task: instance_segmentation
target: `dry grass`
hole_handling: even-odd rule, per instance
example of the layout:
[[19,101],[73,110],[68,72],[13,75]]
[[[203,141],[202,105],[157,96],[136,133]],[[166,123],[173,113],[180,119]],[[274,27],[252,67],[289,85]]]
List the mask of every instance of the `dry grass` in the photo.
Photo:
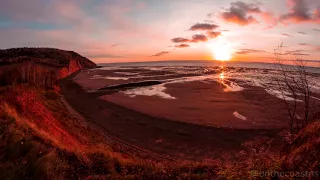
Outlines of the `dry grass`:
[[[5,102],[3,103],[1,108],[7,117],[14,119],[17,124],[27,129],[32,129],[36,136],[41,137],[46,141],[55,146],[60,147],[69,151],[81,151],[86,149],[85,145],[80,143],[77,137],[73,135],[65,129],[62,125],[54,116],[47,107],[46,107],[41,103],[41,99],[32,91],[23,89],[18,89],[21,93],[15,98],[9,95],[12,100],[9,104]],[[14,107],[14,104],[19,105],[18,108]],[[16,112],[19,111],[19,114]]]
[[[37,161],[35,166],[31,169],[36,168],[35,172],[42,172],[47,175],[54,174],[56,175],[51,177],[59,179],[60,175],[67,174],[74,171],[89,171],[83,174],[90,174],[90,168],[96,163],[96,159],[107,159],[111,161],[105,164],[117,162],[125,162],[130,161],[125,159],[118,153],[112,151],[102,139],[102,136],[92,130],[82,122],[74,118],[69,116],[59,99],[59,95],[55,92],[47,92],[40,89],[23,86],[18,86],[13,89],[6,89],[1,98],[1,144],[0,149],[5,152],[1,158],[6,162],[1,164],[3,170],[12,168],[16,159],[6,159],[6,157],[15,156],[19,159],[25,159],[28,154],[33,154],[33,159],[25,162]],[[26,153],[14,152],[27,145]],[[12,175],[19,174],[14,171],[10,171],[2,174]],[[82,165],[82,169],[74,169],[74,165]],[[35,176],[42,176],[38,173],[31,173]],[[37,157],[40,152],[41,158]],[[54,173],[62,171],[65,173]]]
[[151,160],[143,160],[136,157],[128,157],[125,152],[119,154],[119,149],[109,144],[105,139],[101,132],[91,128],[86,122],[71,115],[61,101],[58,93],[54,91],[46,91],[38,88],[22,85],[2,90],[0,102],[1,122],[0,128],[1,132],[0,145],[0,179],[16,179],[20,177],[50,179],[61,179],[65,178],[72,179],[101,179],[134,178],[159,179],[186,178],[201,179],[205,178],[209,179],[216,175],[217,163],[178,163],[176,164],[164,162],[159,163]]
[[262,137],[258,137],[243,144],[243,150],[235,154],[227,154],[218,161],[197,162],[156,162],[128,155],[124,150],[108,142],[101,132],[91,127],[85,120],[78,118],[68,111],[56,91],[49,91],[24,85],[0,89],[0,179],[17,179],[21,178],[52,179],[163,179],[210,179],[214,177],[222,179],[253,179],[251,171],[270,171],[275,170],[280,171],[317,170],[320,166],[319,162],[320,152],[320,123],[316,122],[308,126],[297,134],[289,137],[289,144],[284,144],[286,152],[272,150],[273,139]]
[[320,154],[320,122],[314,122],[303,129],[295,136],[291,145],[290,144],[288,155],[283,157],[282,159],[283,163],[283,168],[288,169],[301,170],[316,171],[320,171],[320,158],[319,160]]
[[[320,163],[319,159],[320,155],[320,122],[314,122],[303,129],[297,134],[290,135],[289,142],[286,135],[281,142],[276,142],[276,146],[281,147],[276,151],[272,149],[273,139],[262,137],[258,137],[243,144],[243,150],[235,154],[229,154],[223,158],[223,161],[218,168],[218,177],[228,179],[271,179],[271,173],[276,172],[289,173],[293,174],[298,172],[298,174],[279,177],[281,179],[295,179],[300,178],[299,173],[305,173],[309,173],[309,177],[303,177],[306,179],[312,179],[320,176]],[[270,172],[269,176],[265,176],[261,177],[253,176],[255,172]]]
[[229,154],[223,157],[223,161],[222,165],[219,169],[219,176],[228,179],[249,179],[253,178],[251,173],[254,171],[258,171],[260,172],[272,170],[279,170],[281,162],[280,161],[280,153],[271,149],[273,141],[272,139],[264,137],[257,137],[252,140],[248,141],[243,144],[243,150],[235,154]]

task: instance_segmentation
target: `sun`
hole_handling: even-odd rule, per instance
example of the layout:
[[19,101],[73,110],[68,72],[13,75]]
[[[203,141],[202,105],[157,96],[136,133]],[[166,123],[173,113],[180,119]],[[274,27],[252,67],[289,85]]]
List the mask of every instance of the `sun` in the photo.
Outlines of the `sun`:
[[213,40],[207,43],[208,47],[212,54],[212,58],[216,60],[224,61],[228,61],[231,60],[232,56],[232,49],[231,45],[226,39],[222,38],[218,38],[218,39]]
[[218,44],[220,45],[216,45],[213,49],[213,55],[216,60],[225,61],[229,61],[231,58],[231,53],[232,55],[230,48],[227,44]]

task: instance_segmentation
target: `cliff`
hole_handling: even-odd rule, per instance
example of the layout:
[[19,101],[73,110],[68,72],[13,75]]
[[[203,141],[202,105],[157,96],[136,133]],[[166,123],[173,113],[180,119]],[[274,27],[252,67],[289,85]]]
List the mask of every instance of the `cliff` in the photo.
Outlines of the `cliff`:
[[96,67],[96,64],[84,57],[72,51],[66,51],[57,49],[49,48],[14,48],[10,49],[0,50],[0,85],[10,85],[14,83],[30,83],[43,86],[50,87],[59,79],[66,77],[72,73],[85,68],[92,68]]

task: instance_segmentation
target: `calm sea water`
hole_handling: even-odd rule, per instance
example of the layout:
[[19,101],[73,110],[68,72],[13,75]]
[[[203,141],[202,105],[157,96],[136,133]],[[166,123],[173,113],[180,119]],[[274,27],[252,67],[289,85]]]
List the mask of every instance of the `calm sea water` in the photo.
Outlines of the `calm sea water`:
[[[254,68],[263,69],[276,69],[274,64],[272,63],[256,62],[249,62],[227,61],[223,62],[217,61],[205,61],[195,60],[193,61],[169,61],[137,62],[115,63],[102,63],[98,65],[102,66],[106,66],[123,67],[147,67],[162,66],[167,67],[165,66],[171,67],[192,66],[210,67],[215,66],[234,67]],[[320,75],[320,61],[315,61],[311,62],[307,63],[306,71],[312,73],[319,73]],[[286,65],[288,67],[294,67],[291,65]]]

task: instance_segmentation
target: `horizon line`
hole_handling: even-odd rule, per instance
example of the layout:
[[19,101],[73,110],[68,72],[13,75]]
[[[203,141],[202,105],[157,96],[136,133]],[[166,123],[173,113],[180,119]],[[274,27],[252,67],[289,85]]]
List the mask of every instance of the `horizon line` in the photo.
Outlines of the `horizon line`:
[[[117,64],[134,63],[144,63],[161,62],[171,62],[188,61],[204,61],[211,62],[209,61],[218,62],[232,62],[232,63],[236,62],[253,63],[259,63],[272,64],[273,62],[254,61],[244,61],[230,60],[226,61],[216,60],[154,60],[156,61],[151,60],[147,60],[143,61],[144,60],[140,61],[133,61],[117,62],[107,62],[97,63],[97,65],[102,64]],[[307,62],[320,63],[320,60],[301,60]],[[294,60],[283,60],[287,62],[291,61],[292,62]]]

